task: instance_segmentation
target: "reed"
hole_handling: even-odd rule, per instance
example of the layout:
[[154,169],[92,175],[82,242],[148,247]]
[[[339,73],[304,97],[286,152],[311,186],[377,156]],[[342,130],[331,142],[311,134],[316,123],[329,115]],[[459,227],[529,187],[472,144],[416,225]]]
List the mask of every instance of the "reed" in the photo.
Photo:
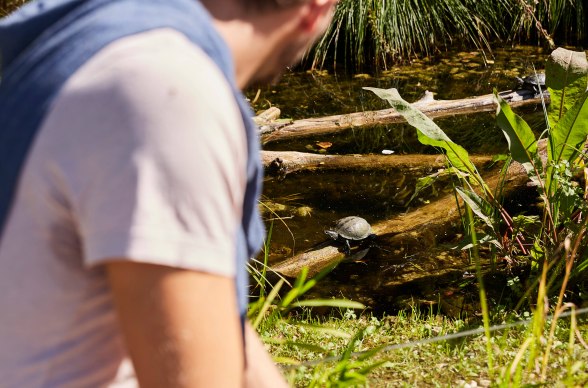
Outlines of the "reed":
[[583,3],[579,0],[546,0],[538,2],[531,0],[341,0],[337,9],[333,22],[327,33],[318,43],[309,56],[313,67],[342,63],[356,70],[362,68],[385,68],[398,61],[408,61],[417,56],[431,56],[450,47],[473,48],[487,54],[491,52],[490,42],[513,42],[559,44],[569,43],[578,45],[585,41],[585,19]]
[[8,14],[25,3],[28,0],[0,0],[0,17],[6,16]]

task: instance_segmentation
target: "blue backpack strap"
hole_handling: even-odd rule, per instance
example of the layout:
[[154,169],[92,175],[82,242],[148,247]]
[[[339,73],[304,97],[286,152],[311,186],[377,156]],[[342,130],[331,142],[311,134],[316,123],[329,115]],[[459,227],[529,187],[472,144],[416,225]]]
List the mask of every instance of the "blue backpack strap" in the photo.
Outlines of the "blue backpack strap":
[[[0,23],[0,30],[18,31],[13,45],[9,44],[2,56],[5,67],[0,85],[0,237],[8,217],[21,171],[34,138],[54,98],[70,76],[90,58],[108,44],[123,37],[158,28],[172,28],[182,33],[205,52],[219,67],[231,85],[240,108],[247,133],[248,145],[247,184],[242,225],[238,239],[238,269],[244,269],[246,260],[257,252],[260,247],[264,233],[257,206],[261,185],[261,165],[259,159],[259,145],[255,127],[250,118],[252,113],[235,84],[232,61],[229,49],[214,28],[210,15],[197,0],[45,0],[30,3]],[[237,279],[241,314],[245,313],[246,301],[247,274],[238,270]],[[25,51],[18,52],[17,44],[26,45]]]

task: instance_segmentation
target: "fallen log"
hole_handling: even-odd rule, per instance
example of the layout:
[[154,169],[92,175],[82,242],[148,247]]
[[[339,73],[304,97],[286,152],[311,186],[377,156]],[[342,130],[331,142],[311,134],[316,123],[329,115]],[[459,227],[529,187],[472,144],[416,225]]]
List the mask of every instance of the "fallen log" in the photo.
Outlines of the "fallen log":
[[[389,247],[416,243],[424,249],[435,244],[435,241],[444,236],[449,229],[458,226],[460,216],[454,194],[449,194],[437,200],[406,213],[372,225],[373,232],[377,237],[378,245]],[[303,267],[309,267],[309,276],[314,276],[325,268],[346,259],[345,255],[339,250],[340,246],[335,243],[326,242],[313,249],[296,255],[270,267],[270,270],[286,277],[297,277]],[[508,168],[505,184],[503,188],[503,194],[507,195],[517,189],[525,186],[528,181],[528,177],[520,165],[514,163]],[[406,266],[404,269],[395,274],[394,280],[390,281],[385,285],[400,285],[404,279],[408,277],[412,280],[433,275],[429,271],[423,270],[418,273],[410,266]],[[438,268],[439,263],[436,257],[429,257],[427,263],[419,262],[419,268]],[[500,177],[496,174],[486,180],[487,185],[493,190],[500,184]],[[457,270],[463,263],[454,263],[456,268],[442,268],[441,271]]]
[[261,112],[257,115],[258,116],[253,117],[253,120],[256,125],[260,126],[267,125],[273,121],[277,120],[280,116],[281,112],[279,108],[275,107],[271,107]]
[[[290,151],[262,151],[261,156],[263,164],[269,174],[275,174],[282,177],[289,173],[304,170],[310,170],[355,169],[380,170],[399,169],[406,173],[433,168],[442,168],[446,166],[445,156],[441,155],[363,155],[359,154],[347,155],[327,155]],[[493,161],[491,156],[470,156],[471,160],[477,167]]]
[[[289,122],[268,123],[260,130],[262,143],[266,144],[271,142],[293,138],[332,133],[351,128],[358,128],[379,125],[405,122],[404,118],[391,108],[382,110],[360,112],[316,118],[297,120]],[[431,118],[435,118],[481,112],[489,112],[497,110],[493,94],[479,96],[456,100],[435,100],[425,99],[412,104]],[[524,90],[506,91],[498,93],[513,107],[518,107],[528,105],[538,105],[542,103],[541,97],[536,97],[534,91]],[[551,100],[545,91],[544,95],[546,105]]]

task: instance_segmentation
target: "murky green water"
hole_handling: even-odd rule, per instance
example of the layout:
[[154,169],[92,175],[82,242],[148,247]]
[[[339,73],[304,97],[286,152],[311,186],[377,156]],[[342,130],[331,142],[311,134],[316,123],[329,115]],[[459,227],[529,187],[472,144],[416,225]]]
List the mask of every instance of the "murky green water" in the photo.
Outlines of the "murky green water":
[[[476,52],[463,52],[447,53],[440,58],[417,60],[410,64],[395,67],[377,74],[357,74],[353,75],[323,71],[311,71],[300,73],[287,73],[278,85],[262,89],[254,107],[258,111],[274,105],[282,110],[282,118],[298,119],[389,108],[386,103],[361,87],[396,88],[409,103],[416,100],[427,90],[433,92],[436,99],[457,99],[492,93],[493,89],[508,90],[516,86],[515,77],[533,73],[534,69],[544,69],[547,52],[541,48],[525,46],[508,49],[495,49],[492,59]],[[335,140],[332,153],[358,153],[379,152],[383,147],[406,153],[419,153],[425,149],[418,143],[413,129],[403,125],[393,125],[369,130],[351,130],[342,135],[323,137],[317,140],[331,141]],[[485,140],[491,135],[501,143],[505,144],[491,114],[483,114],[466,117],[462,116],[437,120],[439,124],[455,142],[463,145],[472,152],[493,152],[502,148]],[[283,144],[272,144],[268,149],[305,151],[309,141]],[[247,94],[252,100],[255,96],[256,90]]]
[[[374,75],[363,74],[349,75],[317,71],[288,73],[278,85],[261,89],[253,107],[259,111],[275,105],[282,110],[282,118],[297,119],[388,108],[387,104],[361,87],[396,88],[407,101],[415,101],[427,90],[432,91],[437,99],[456,99],[492,93],[493,89],[502,90],[512,89],[516,84],[514,77],[532,73],[534,68],[542,70],[548,53],[537,47],[518,47],[496,50],[491,58],[475,53],[447,53],[434,60],[416,60],[410,64],[393,68]],[[451,190],[449,179],[440,182],[409,203],[416,184],[417,175],[400,171],[376,172],[330,172],[290,174],[284,181],[268,177],[265,183],[264,200],[273,211],[265,213],[267,226],[273,225],[270,261],[277,262],[326,240],[324,229],[336,219],[351,215],[359,215],[374,223],[408,211]],[[463,258],[461,252],[449,249],[460,241],[458,235],[426,248],[392,247],[371,250],[361,263],[342,263],[321,285],[321,296],[343,296],[361,300],[377,308],[382,308],[414,293],[425,294],[446,293],[447,276],[443,280],[408,284],[404,287],[381,287],[395,276],[395,266],[406,265],[418,266],[420,256],[442,254]],[[418,144],[414,128],[403,124],[397,124],[364,129],[352,129],[338,134],[267,144],[267,150],[318,152],[317,142],[332,142],[328,154],[380,153],[385,149],[401,154],[435,153],[434,149]],[[435,121],[456,143],[463,145],[472,154],[495,154],[505,152],[507,144],[491,113],[481,113],[475,115],[450,117]],[[538,132],[542,130],[542,113],[536,109],[518,110]],[[253,99],[257,91],[249,91],[248,98]],[[462,272],[449,278],[464,277]]]

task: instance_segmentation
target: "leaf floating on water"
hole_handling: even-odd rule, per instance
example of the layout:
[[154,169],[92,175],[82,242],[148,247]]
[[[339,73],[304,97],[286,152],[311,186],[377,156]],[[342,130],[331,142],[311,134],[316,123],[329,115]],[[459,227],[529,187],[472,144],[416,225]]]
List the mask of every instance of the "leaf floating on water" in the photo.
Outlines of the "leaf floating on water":
[[313,209],[311,207],[307,206],[302,206],[297,208],[296,208],[294,212],[297,215],[303,217],[307,217],[311,216],[312,212]]
[[323,149],[327,149],[329,148],[334,144],[331,142],[322,142],[318,141],[320,142],[316,142],[316,144],[319,148]]

